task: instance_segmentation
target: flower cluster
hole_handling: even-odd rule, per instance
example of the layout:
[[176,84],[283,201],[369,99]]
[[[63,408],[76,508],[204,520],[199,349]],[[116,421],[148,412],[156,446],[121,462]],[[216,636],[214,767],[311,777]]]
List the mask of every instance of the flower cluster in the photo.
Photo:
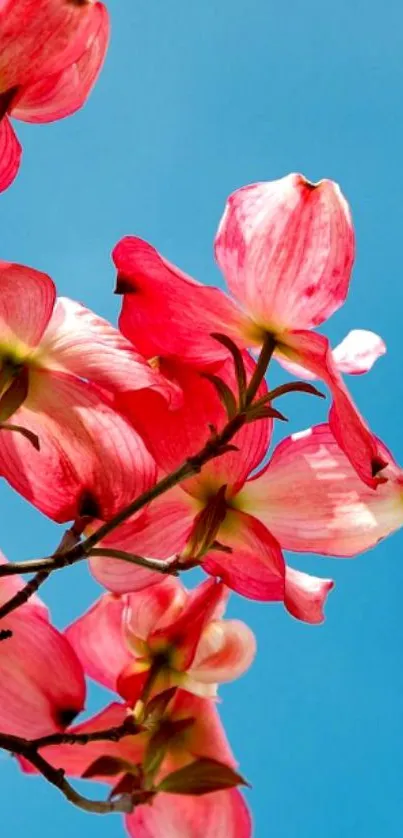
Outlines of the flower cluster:
[[[55,554],[35,562],[0,563],[0,746],[16,754],[25,773],[39,771],[74,803],[95,812],[122,811],[129,835],[140,838],[250,838],[251,818],[239,788],[243,783],[216,709],[218,685],[243,675],[255,657],[255,637],[244,623],[223,618],[231,591],[253,600],[282,603],[293,617],[315,625],[323,621],[325,600],[334,583],[287,566],[283,551],[347,557],[366,551],[403,524],[403,473],[384,444],[372,432],[351,397],[342,374],[365,374],[385,351],[383,340],[371,332],[353,329],[336,349],[318,329],[346,300],[354,258],[354,235],[350,209],[338,186],[328,179],[313,184],[300,174],[242,187],[229,197],[215,240],[215,257],[231,294],[197,283],[138,237],[124,237],[112,252],[122,304],[118,328],[74,300],[58,297],[53,280],[37,268],[0,262],[0,473],[10,486],[48,518],[69,526]],[[84,104],[103,62],[108,40],[108,14],[103,4],[89,0],[1,0],[0,5],[0,189],[8,188],[18,171],[21,150],[9,117],[43,123],[66,116]],[[52,571],[82,560],[107,592],[61,634],[35,593]],[[284,438],[268,456],[274,423],[283,421],[279,399],[294,392],[322,397],[321,383],[330,391],[331,407],[324,423]],[[117,698],[95,717],[71,726],[85,704],[87,676],[112,691]],[[110,784],[109,801],[92,802],[75,792],[64,776],[93,778]],[[270,389],[265,372],[274,359],[296,378]],[[208,577],[192,590],[185,589],[180,576],[198,566]],[[18,571],[36,573],[26,584]]]

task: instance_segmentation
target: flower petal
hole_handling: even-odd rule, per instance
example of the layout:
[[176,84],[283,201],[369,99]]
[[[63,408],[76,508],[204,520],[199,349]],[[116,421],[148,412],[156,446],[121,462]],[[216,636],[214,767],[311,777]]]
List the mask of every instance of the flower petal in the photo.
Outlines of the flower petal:
[[125,641],[123,630],[123,616],[127,603],[125,598],[107,594],[98,599],[87,612],[80,617],[66,629],[65,635],[74,649],[83,667],[86,674],[97,682],[110,689],[115,691],[117,679],[122,669],[131,661],[132,657]]
[[150,388],[161,394],[163,398],[176,404],[181,397],[177,387],[149,366],[124,336],[108,322],[80,304],[67,298],[58,298],[53,314],[41,344],[41,357],[48,368],[69,372],[91,381],[112,392],[141,390]]
[[287,357],[297,361],[313,372],[325,382],[331,391],[333,398],[329,419],[333,434],[360,477],[369,487],[374,488],[385,479],[382,471],[387,462],[382,457],[377,441],[355,405],[343,380],[334,365],[328,340],[322,335],[305,331],[297,331],[284,334],[281,350]]
[[[0,643],[0,729],[6,733],[32,738],[65,728],[83,708],[85,697],[85,685],[83,672],[78,659],[66,638],[50,624],[46,612],[40,606],[27,604],[15,611],[1,622],[1,628],[12,630],[12,637]],[[52,672],[49,678],[49,665],[52,661]]]
[[329,426],[324,424],[294,435],[282,441],[275,450],[268,466],[246,484],[237,501],[242,508],[258,517],[270,530],[284,549],[342,556],[352,556],[376,545],[378,541],[403,525],[403,483],[401,470],[394,464],[390,454],[378,441],[383,455],[389,456],[390,464],[384,473],[389,479],[374,491],[362,482],[336,441]]
[[123,304],[119,325],[122,331],[146,358],[177,356],[183,360],[202,368],[209,364],[225,359],[229,352],[210,335],[215,332],[222,332],[239,340],[240,328],[247,320],[232,301],[219,289],[201,285],[164,259],[150,244],[136,237],[126,237],[117,244],[113,252],[113,258],[118,271],[117,292],[123,294]]
[[73,520],[78,514],[108,519],[154,483],[156,476],[155,465],[140,439],[120,415],[110,409],[87,383],[61,373],[37,370],[30,377],[28,400],[13,416],[13,421],[37,435],[40,443],[40,450],[36,451],[30,442],[21,435],[7,430],[0,430],[0,472],[17,491],[45,514],[59,522]]
[[0,10],[0,74],[2,90],[31,83],[47,75],[60,72],[78,59],[89,45],[98,32],[105,15],[103,4],[96,2],[73,2],[67,0],[3,0]]
[[245,801],[237,788],[216,792],[200,797],[189,797],[181,795],[158,794],[151,805],[142,805],[137,807],[132,814],[126,817],[126,827],[128,834],[134,838],[206,838],[250,838],[252,831],[251,819]]
[[36,82],[23,87],[11,109],[13,117],[27,122],[38,123],[50,122],[68,116],[83,106],[101,70],[108,45],[109,37],[109,17],[105,6],[101,6],[99,10],[100,17],[98,30],[85,50],[74,63],[55,74],[47,75]]
[[179,618],[185,607],[188,597],[186,590],[178,580],[172,577],[168,577],[155,586],[133,594],[128,599],[128,609],[126,613],[126,636],[130,643],[130,636],[148,641],[149,637],[156,632],[163,632]]
[[384,341],[377,334],[367,330],[355,329],[349,332],[344,339],[333,351],[333,361],[335,366],[340,372],[352,374],[362,374],[368,372],[379,358],[386,353],[386,347]]
[[295,328],[309,328],[319,325],[341,306],[347,295],[354,256],[354,236],[349,208],[337,185],[327,179],[313,185],[300,174],[292,174],[277,181],[253,184],[238,190],[229,197],[216,237],[215,246],[216,258],[232,292],[259,326],[274,332]]
[[329,579],[318,578],[291,568],[287,566],[286,570],[285,605],[290,614],[296,618],[311,624],[319,624],[323,622],[325,618],[323,609],[329,592],[334,588],[334,581]]
[[255,656],[256,650],[256,643],[254,635],[247,625],[238,620],[216,620],[210,622],[203,631],[192,665],[188,673],[190,677],[207,684],[224,682],[233,680],[241,676],[250,666]]
[[[135,764],[140,763],[144,754],[145,739],[143,735],[129,735],[116,742],[109,741],[91,742],[87,744],[49,746],[43,750],[43,754],[54,767],[64,768],[66,775],[81,777],[94,761],[103,756],[114,756]],[[127,717],[127,709],[125,705],[116,702],[109,705],[97,714],[78,725],[71,727],[68,732],[82,734],[105,730],[122,725]],[[27,761],[22,758],[19,762],[25,773],[37,773],[35,768]],[[106,778],[98,777],[99,780],[107,781]]]
[[249,598],[264,601],[283,601],[285,565],[280,546],[268,530],[256,518],[242,512],[235,512],[228,514],[223,528],[219,530],[218,541],[232,548],[231,554],[212,551],[203,560],[203,567],[206,572],[223,580],[228,587]]
[[51,316],[55,300],[56,292],[54,284],[49,276],[33,269],[20,265],[0,262],[0,340],[3,347],[18,350],[21,343],[23,347],[35,347],[39,342]]
[[10,122],[6,115],[0,121],[0,192],[6,190],[14,180],[18,172],[20,165],[22,153],[22,148]]

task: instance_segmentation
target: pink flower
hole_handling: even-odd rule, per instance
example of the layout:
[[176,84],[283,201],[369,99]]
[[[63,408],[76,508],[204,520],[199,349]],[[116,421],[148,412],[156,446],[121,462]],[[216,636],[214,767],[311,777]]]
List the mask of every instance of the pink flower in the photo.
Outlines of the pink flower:
[[91,90],[102,67],[109,39],[109,22],[107,10],[103,4],[92,0],[85,2],[72,2],[68,0],[2,0],[0,11],[0,190],[4,190],[12,183],[19,169],[21,154],[21,148],[8,116],[28,122],[41,123],[60,119],[71,114],[83,105]]
[[385,350],[383,342],[371,333],[361,331],[332,354],[328,339],[310,330],[322,323],[341,306],[347,295],[354,255],[354,236],[349,208],[337,185],[327,179],[313,185],[300,175],[290,175],[280,180],[243,187],[230,197],[216,237],[215,247],[216,259],[239,306],[216,289],[201,286],[165,260],[147,242],[128,236],[116,246],[113,255],[118,272],[117,292],[124,295],[120,326],[123,332],[145,356],[177,357],[201,368],[223,360],[228,352],[210,336],[216,332],[225,333],[242,347],[259,347],[267,334],[274,338],[277,358],[288,366],[297,365],[325,381],[333,395],[330,423],[337,440],[363,481],[373,488],[384,479],[379,473],[385,465],[373,436],[353,403],[339,371],[365,372]]
[[[0,730],[4,733],[30,738],[45,735],[66,728],[83,709],[85,697],[84,675],[77,656],[67,639],[50,624],[47,608],[34,596],[30,601],[0,622],[0,629],[12,631],[12,636],[0,641]],[[9,600],[24,585],[20,577],[11,576],[0,578],[0,605]],[[0,553],[0,564],[5,564],[5,559]]]
[[221,620],[226,604],[227,592],[223,584],[209,580],[190,592],[175,578],[167,578],[160,583],[129,596],[117,597],[109,594],[102,597],[91,609],[68,628],[66,635],[77,653],[86,672],[97,681],[116,691],[129,702],[144,684],[152,668],[158,667],[153,690],[157,692],[176,685],[200,696],[216,696],[217,684],[237,678],[250,666],[255,654],[255,640],[253,634],[245,624],[237,620]]
[[[26,267],[0,262],[0,472],[16,490],[48,516],[59,522],[73,519],[80,514],[106,518],[112,515],[153,484],[156,477],[155,464],[139,436],[109,404],[109,395],[119,390],[154,388],[174,404],[178,397],[178,391],[146,363],[115,328],[79,304],[63,298],[57,300],[55,286],[48,276]],[[32,443],[37,438],[38,451]]]
[[[371,547],[403,525],[403,474],[384,445],[376,440],[382,455],[390,463],[384,473],[387,479],[375,492],[361,481],[344,453],[339,447],[328,425],[320,425],[285,439],[275,449],[269,462],[248,477],[266,451],[252,445],[223,455],[205,466],[197,477],[188,480],[150,505],[145,516],[134,525],[129,522],[106,539],[106,545],[131,552],[162,558],[181,553],[184,562],[191,557],[196,558],[207,572],[222,579],[227,586],[250,598],[271,601],[283,601],[292,615],[313,623],[322,622],[324,600],[334,584],[329,580],[315,578],[285,566],[282,549],[339,556],[353,556]],[[159,579],[157,574],[114,559],[92,558],[90,567],[97,579],[108,588],[120,592],[138,589]]]
[[[67,775],[80,776],[90,774],[94,779],[113,783],[117,791],[122,780],[130,787],[130,773],[127,766],[144,764],[150,742],[163,728],[170,733],[165,742],[165,754],[160,765],[153,773],[154,782],[158,784],[175,770],[188,768],[199,759],[214,760],[235,770],[236,765],[213,701],[178,690],[149,731],[133,736],[126,736],[118,742],[99,742],[76,746],[53,746],[46,748],[46,757],[53,765],[64,769]],[[135,838],[224,838],[250,838],[252,830],[251,818],[243,798],[235,787],[201,795],[168,793],[159,791],[151,802],[137,805],[132,814],[126,816],[126,827],[129,835]],[[73,732],[87,733],[121,724],[127,716],[127,706],[114,703],[93,718],[70,730]],[[113,777],[102,773],[102,763],[97,773],[95,762],[106,756],[124,761],[120,775],[115,771]],[[33,774],[34,770],[23,758],[21,763],[24,770]]]

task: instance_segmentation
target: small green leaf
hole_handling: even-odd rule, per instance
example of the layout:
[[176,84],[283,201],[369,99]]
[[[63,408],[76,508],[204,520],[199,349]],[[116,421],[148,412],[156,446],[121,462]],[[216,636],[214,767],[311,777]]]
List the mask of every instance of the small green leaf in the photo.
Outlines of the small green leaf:
[[21,426],[13,424],[8,423],[6,424],[0,423],[0,430],[4,430],[13,431],[19,433],[23,436],[32,444],[34,448],[38,451],[40,450],[40,444],[38,436],[34,433],[27,429]]
[[104,755],[98,758],[88,767],[82,775],[83,778],[90,778],[96,776],[103,776],[107,777],[111,776],[115,776],[124,772],[132,773],[136,767],[124,760],[117,757],[109,756]]
[[126,773],[118,782],[111,791],[109,795],[110,800],[122,794],[131,794],[136,791],[140,790],[142,787],[142,778],[139,773],[139,775],[135,775],[130,773]]
[[143,762],[143,770],[148,779],[153,778],[160,766],[166,754],[170,744],[176,737],[194,723],[194,718],[186,718],[175,721],[167,720],[161,723],[160,727],[152,737],[149,742]]
[[148,723],[158,721],[164,714],[170,702],[176,693],[177,687],[174,686],[160,693],[149,701],[145,709],[144,720]]
[[232,788],[239,785],[248,785],[244,778],[227,765],[215,760],[207,758],[199,758],[194,762],[166,776],[159,784],[158,791],[163,791],[167,793],[191,795],[201,795],[220,790]]
[[289,420],[281,412],[269,406],[262,406],[257,408],[254,407],[248,411],[247,418],[247,423],[250,423],[260,419],[271,418],[286,422]]
[[203,373],[203,377],[207,379],[214,386],[221,401],[227,413],[228,419],[230,420],[237,414],[237,405],[236,400],[231,390],[225,382],[217,376],[209,373]]
[[0,422],[5,422],[17,411],[27,398],[29,385],[29,374],[26,367],[22,367],[15,378],[13,379],[11,384],[3,395],[0,400]]
[[247,387],[247,378],[242,353],[236,344],[226,335],[219,333],[212,333],[211,336],[223,345],[229,350],[233,357],[237,382],[238,388],[240,406],[243,408],[245,404],[245,399]]

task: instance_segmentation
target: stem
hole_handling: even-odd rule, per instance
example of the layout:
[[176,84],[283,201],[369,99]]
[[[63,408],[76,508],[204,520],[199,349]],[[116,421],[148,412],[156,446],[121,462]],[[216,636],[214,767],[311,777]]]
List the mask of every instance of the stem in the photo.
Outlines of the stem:
[[276,346],[276,339],[269,333],[266,334],[259,356],[256,367],[253,374],[246,392],[245,404],[248,406],[252,403],[254,398],[265,375],[270,361]]
[[176,565],[177,561],[176,555],[173,559],[162,560],[143,557],[125,552],[117,549],[107,548],[92,548],[88,554],[90,556],[107,557],[119,559],[148,569],[152,571],[156,571],[164,574],[177,575]]
[[4,618],[19,607],[26,603],[29,599],[40,587],[48,578],[51,572],[51,567],[50,569],[37,572],[33,578],[18,592],[0,607],[0,619]]

